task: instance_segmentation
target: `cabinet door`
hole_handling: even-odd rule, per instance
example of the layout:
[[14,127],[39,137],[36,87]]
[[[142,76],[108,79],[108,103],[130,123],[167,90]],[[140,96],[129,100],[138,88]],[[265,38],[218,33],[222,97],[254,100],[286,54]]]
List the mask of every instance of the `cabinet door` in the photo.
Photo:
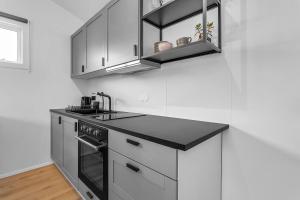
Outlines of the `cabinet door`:
[[127,62],[138,59],[138,40],[139,36],[138,32],[139,22],[139,0],[114,0],[107,9],[108,25],[108,58],[107,56],[109,66],[112,66]]
[[[109,148],[117,152],[121,152],[121,154],[146,166],[158,172],[175,180],[177,179],[177,150],[155,143],[119,132],[114,130],[109,130],[109,138],[108,142],[109,144]],[[137,147],[134,143],[138,143]]]
[[78,75],[82,74],[86,72],[86,37],[85,30],[84,28],[80,30],[72,36],[72,75]]
[[104,12],[98,15],[91,20],[86,26],[87,44],[87,68],[88,72],[90,72],[105,68],[106,58],[107,41],[106,37],[107,31],[106,22],[106,13]]
[[64,157],[63,162],[64,169],[63,169],[65,173],[69,179],[74,185],[74,186],[78,187],[78,142],[75,138],[76,135],[77,137],[77,129],[78,121],[74,119],[66,117],[63,117],[63,122],[64,142],[64,149],[63,153]]
[[51,113],[51,155],[52,159],[58,166],[62,167],[63,165],[63,134],[62,121],[62,117],[56,114]]
[[150,169],[119,154],[111,150],[109,152],[109,200],[176,200],[177,196],[177,182],[158,173]]

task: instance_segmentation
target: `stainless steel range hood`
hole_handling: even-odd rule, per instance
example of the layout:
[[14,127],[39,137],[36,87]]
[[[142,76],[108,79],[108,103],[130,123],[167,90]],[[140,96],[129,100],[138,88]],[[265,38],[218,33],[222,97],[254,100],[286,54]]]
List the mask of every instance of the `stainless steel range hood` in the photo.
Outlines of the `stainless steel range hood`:
[[118,65],[106,68],[106,70],[108,73],[117,74],[124,74],[133,73],[137,72],[150,70],[160,68],[160,64],[146,60],[139,59],[139,60],[132,61],[127,63],[125,63]]

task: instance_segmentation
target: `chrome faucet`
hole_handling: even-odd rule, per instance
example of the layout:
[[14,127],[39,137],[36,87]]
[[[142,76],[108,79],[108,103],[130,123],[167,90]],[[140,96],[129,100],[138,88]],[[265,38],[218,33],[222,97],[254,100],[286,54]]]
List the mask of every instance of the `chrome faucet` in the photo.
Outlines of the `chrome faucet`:
[[111,97],[108,95],[102,92],[101,93],[99,92],[95,93],[92,93],[97,95],[101,97],[102,97],[103,103],[103,110],[104,108],[104,97],[108,98],[109,104],[109,111],[111,114],[112,110],[111,105],[112,105],[111,101]]

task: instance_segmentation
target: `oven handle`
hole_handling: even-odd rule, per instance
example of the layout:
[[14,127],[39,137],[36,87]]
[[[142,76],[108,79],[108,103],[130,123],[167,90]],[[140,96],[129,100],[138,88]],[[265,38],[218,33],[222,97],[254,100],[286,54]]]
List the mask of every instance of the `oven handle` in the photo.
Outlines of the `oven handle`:
[[106,147],[107,145],[107,143],[103,142],[100,143],[100,145],[96,146],[86,141],[80,137],[76,136],[75,137],[78,141],[83,143],[87,145],[97,151],[102,148]]

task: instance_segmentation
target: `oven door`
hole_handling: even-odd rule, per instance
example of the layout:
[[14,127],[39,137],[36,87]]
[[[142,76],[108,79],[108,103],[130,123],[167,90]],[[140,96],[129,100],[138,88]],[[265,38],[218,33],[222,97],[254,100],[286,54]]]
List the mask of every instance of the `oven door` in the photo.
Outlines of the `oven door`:
[[76,137],[78,140],[78,175],[80,180],[85,183],[87,187],[91,190],[102,200],[107,200],[108,198],[108,150],[107,143],[103,142],[100,143],[88,137],[83,135],[84,136]]

